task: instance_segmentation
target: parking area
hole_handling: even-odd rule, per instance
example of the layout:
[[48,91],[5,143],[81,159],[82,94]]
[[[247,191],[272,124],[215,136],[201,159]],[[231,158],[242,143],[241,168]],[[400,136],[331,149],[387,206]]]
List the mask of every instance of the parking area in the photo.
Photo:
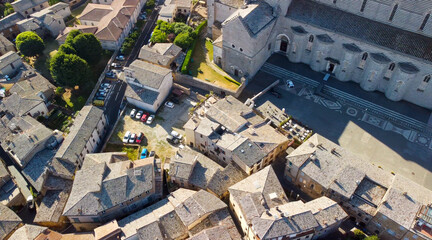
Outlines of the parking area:
[[[154,120],[151,124],[147,124],[130,116],[132,109],[141,110],[129,105],[128,105],[115,128],[113,133],[107,145],[121,145],[138,146],[140,147],[140,152],[144,147],[149,151],[155,151],[156,155],[164,161],[165,159],[173,156],[180,145],[173,145],[167,142],[166,138],[170,134],[172,130],[174,130],[182,135],[184,135],[183,125],[188,121],[188,110],[197,102],[186,96],[183,96],[180,100],[179,104],[174,104],[173,108],[162,106],[157,113]],[[142,133],[145,135],[140,144],[135,143],[133,144],[124,144],[122,140],[127,131],[137,134]]]

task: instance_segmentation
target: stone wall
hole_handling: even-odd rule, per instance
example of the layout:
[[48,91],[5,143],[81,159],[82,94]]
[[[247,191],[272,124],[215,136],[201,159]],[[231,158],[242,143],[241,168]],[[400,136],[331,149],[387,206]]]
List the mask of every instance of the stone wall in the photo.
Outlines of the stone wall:
[[241,93],[245,87],[246,85],[243,80],[242,83],[236,91],[217,86],[197,78],[187,75],[179,73],[175,73],[174,76],[174,82],[178,84],[194,87],[208,91],[212,91],[217,94],[220,95],[231,95],[237,98]]

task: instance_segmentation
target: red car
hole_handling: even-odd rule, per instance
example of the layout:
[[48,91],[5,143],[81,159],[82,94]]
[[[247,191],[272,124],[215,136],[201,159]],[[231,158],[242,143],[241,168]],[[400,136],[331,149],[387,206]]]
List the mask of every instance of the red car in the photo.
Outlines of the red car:
[[136,138],[136,143],[140,144],[144,137],[144,135],[141,131]]
[[148,118],[149,114],[144,112],[141,118],[142,123],[143,122],[146,122],[147,118]]

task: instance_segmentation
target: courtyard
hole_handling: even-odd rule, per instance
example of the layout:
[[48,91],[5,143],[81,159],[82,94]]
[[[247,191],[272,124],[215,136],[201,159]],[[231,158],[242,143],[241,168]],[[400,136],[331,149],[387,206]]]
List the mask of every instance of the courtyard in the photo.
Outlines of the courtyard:
[[[430,149],[430,137],[423,132],[401,125],[392,118],[384,119],[377,115],[369,109],[362,108],[357,105],[350,105],[348,101],[329,99],[314,94],[314,87],[292,78],[286,78],[294,81],[295,87],[291,89],[281,83],[274,88],[282,95],[278,98],[268,93],[255,100],[258,107],[268,99],[280,108],[285,108],[287,114],[300,121],[315,132],[325,137],[389,172],[393,172],[407,177],[428,188],[432,188],[432,161],[432,149]],[[385,101],[379,93],[370,93],[358,91],[353,83],[332,83],[336,79],[331,79],[330,84],[341,91],[349,93],[363,99],[358,101],[369,101],[385,109],[397,110],[399,114],[409,119],[413,118],[417,121],[425,123],[429,119],[430,111],[426,110],[405,102],[397,102]],[[246,88],[240,97],[241,102],[253,96],[278,79],[282,77],[275,72],[270,73],[263,67]],[[301,72],[303,76],[318,81],[322,79],[322,73],[316,73],[304,66],[290,63],[287,59],[279,56],[273,56],[266,62],[274,64],[288,71]]]
[[[136,107],[128,105],[116,126],[104,152],[119,151],[124,151],[136,159],[138,159],[131,148],[138,147],[140,152],[143,148],[147,148],[149,152],[154,150],[156,155],[164,162],[167,158],[173,157],[179,146],[172,145],[166,141],[166,138],[173,129],[184,136],[183,124],[184,125],[188,119],[188,111],[196,102],[188,97],[184,96],[180,103],[175,105],[173,109],[163,106],[161,107],[157,113],[155,119],[152,124],[148,125],[138,120],[132,119],[130,116],[130,111]],[[128,131],[137,134],[141,132],[144,134],[144,138],[141,144],[123,144],[122,141],[124,134]]]

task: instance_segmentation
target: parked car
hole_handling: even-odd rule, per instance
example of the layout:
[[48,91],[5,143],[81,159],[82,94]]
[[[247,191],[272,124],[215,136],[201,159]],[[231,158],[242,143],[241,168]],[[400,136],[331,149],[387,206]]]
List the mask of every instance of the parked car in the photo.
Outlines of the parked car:
[[172,136],[180,140],[182,139],[182,135],[177,132],[173,130],[171,133],[171,137]]
[[111,84],[107,83],[102,83],[100,86],[104,88],[107,88],[109,89],[113,86]]
[[105,77],[112,78],[116,78],[116,74],[112,71],[108,71],[105,75],[107,76]]
[[294,88],[294,83],[290,80],[286,80],[286,84],[288,88]]
[[151,151],[149,154],[149,157],[153,157],[155,155],[155,151]]
[[138,111],[135,117],[135,119],[140,120],[143,113],[143,111],[141,110],[139,111]]
[[147,119],[146,124],[150,124],[149,125],[154,121],[155,115],[150,115]]
[[165,106],[169,108],[174,108],[174,104],[173,103],[168,101],[169,102],[165,102]]
[[99,91],[96,93],[96,97],[106,97],[107,96],[107,92],[103,91]]
[[131,135],[128,142],[131,143],[135,143],[136,138],[136,134],[134,133],[132,134]]
[[120,68],[123,66],[121,64],[117,63],[112,63],[111,66],[113,68]]
[[119,61],[124,61],[125,59],[124,55],[118,55],[118,57],[117,55],[115,59]]
[[169,143],[174,145],[179,144],[180,141],[178,141],[180,140],[170,135],[168,135],[166,139],[168,143]]
[[130,113],[130,117],[133,118],[135,117],[136,113],[136,109],[132,109]]
[[136,143],[140,144],[142,141],[144,137],[144,135],[141,131],[136,138]]
[[141,120],[142,122],[146,122],[147,118],[148,118],[149,114],[144,112],[142,115]]
[[140,158],[141,159],[143,159],[147,157],[148,151],[146,148],[144,148],[141,153]]
[[127,131],[124,136],[123,141],[123,143],[128,143],[129,139],[131,135],[131,132],[129,131]]
[[96,95],[95,100],[105,100],[106,97],[102,96],[97,96]]

